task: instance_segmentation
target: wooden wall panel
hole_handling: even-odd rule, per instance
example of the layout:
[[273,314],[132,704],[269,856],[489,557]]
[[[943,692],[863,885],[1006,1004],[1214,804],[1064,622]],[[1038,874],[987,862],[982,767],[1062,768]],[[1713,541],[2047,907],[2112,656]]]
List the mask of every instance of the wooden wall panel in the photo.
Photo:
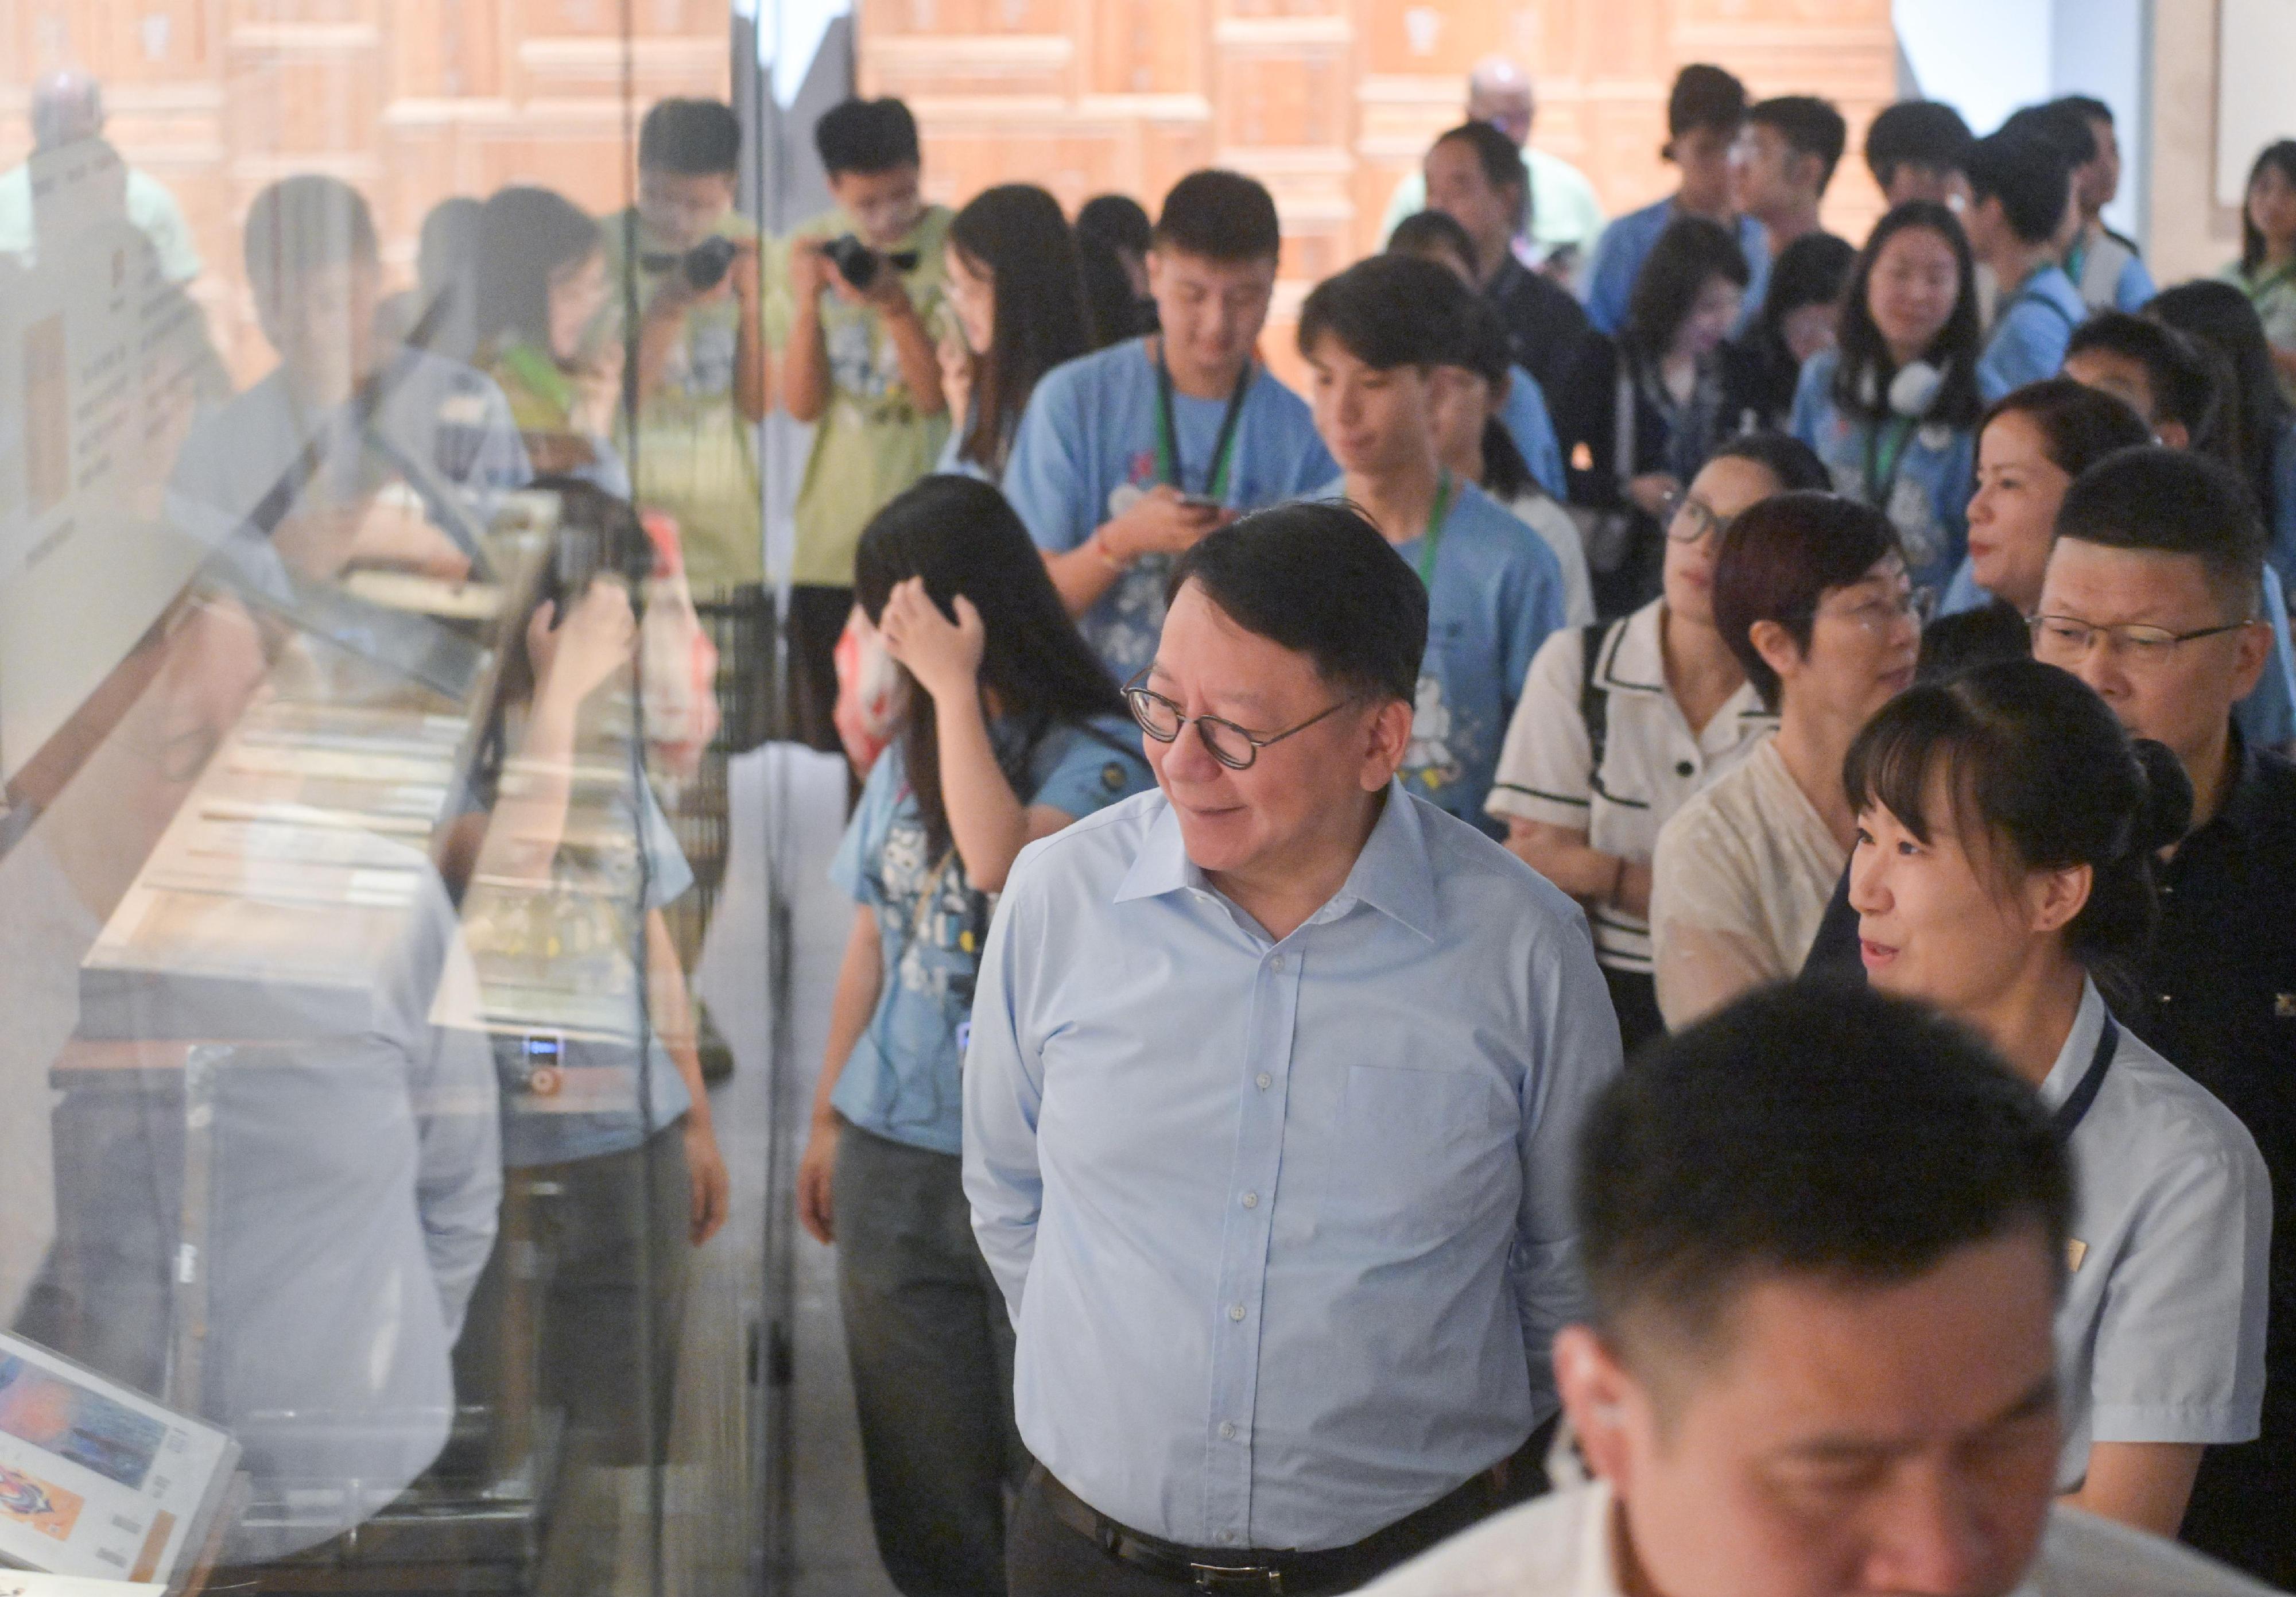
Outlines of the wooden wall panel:
[[1415,168],[1429,141],[1462,115],[1465,71],[1485,53],[1507,53],[1531,70],[1538,86],[1538,144],[1581,167],[1614,214],[1665,194],[1672,178],[1660,157],[1667,89],[1681,64],[1706,59],[1738,71],[1754,94],[1816,91],[1838,101],[1850,124],[1850,147],[1826,201],[1828,225],[1855,240],[1879,212],[1879,200],[1857,153],[1871,115],[1895,94],[1895,45],[1888,0],[860,0],[863,92],[902,94],[917,111],[926,137],[927,186],[936,198],[958,201],[981,182],[1037,174],[1065,202],[1111,188],[1136,194],[1152,212],[1171,180],[1209,160],[1234,165],[1267,181],[1284,218],[1286,246],[1269,357],[1288,368],[1289,329],[1279,323],[1315,280],[1370,250],[1394,183]]

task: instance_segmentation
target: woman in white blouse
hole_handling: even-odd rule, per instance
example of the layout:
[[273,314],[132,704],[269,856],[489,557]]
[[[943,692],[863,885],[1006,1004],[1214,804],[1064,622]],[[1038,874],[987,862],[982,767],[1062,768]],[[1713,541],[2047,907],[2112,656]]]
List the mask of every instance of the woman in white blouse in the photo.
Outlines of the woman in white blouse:
[[1662,597],[1607,626],[1570,628],[1552,635],[1535,658],[1502,752],[1487,811],[1508,825],[1507,847],[1584,905],[1628,1051],[1663,1029],[1653,994],[1650,927],[1651,857],[1660,828],[1705,781],[1734,766],[1775,723],[1714,624],[1711,594],[1715,557],[1723,534],[1749,506],[1780,492],[1827,487],[1826,468],[1804,444],[1779,433],[1738,438],[1711,456],[1667,518]]
[[1715,565],[1712,605],[1718,628],[1779,726],[1730,771],[1692,797],[1659,834],[1652,864],[1652,921],[1656,999],[1667,1027],[1679,1029],[1751,987],[1799,972],[1848,856],[1855,823],[1841,780],[1843,755],[1874,711],[1913,682],[1921,632],[1918,602],[1889,520],[1866,504],[1831,494],[1795,492],[1753,505],[1725,534]]
[[2050,1110],[2074,1157],[2079,1219],[2055,1323],[2065,1433],[2056,1485],[2078,1506],[2168,1536],[2177,1534],[2205,1446],[2257,1437],[2263,1394],[2270,1196],[2267,1170],[2247,1129],[2209,1093],[2115,1022],[2098,987],[2130,978],[2153,933],[2155,851],[2181,837],[2191,815],[2192,790],[2175,757],[2159,743],[2133,743],[2103,702],[2068,672],[2023,659],[1985,667],[1910,692],[1882,710],[1849,750],[1844,782],[1858,826],[1849,884],[1866,976],[1875,988],[1933,1003],[1980,1032]]

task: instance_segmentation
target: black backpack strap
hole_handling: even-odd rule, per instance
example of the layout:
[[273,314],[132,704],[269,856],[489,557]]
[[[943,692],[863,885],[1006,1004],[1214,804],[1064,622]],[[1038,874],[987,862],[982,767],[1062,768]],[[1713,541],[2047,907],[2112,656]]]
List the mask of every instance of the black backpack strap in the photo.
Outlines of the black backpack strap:
[[1598,778],[1606,755],[1608,691],[1598,681],[1598,668],[1604,642],[1620,623],[1595,623],[1581,627],[1583,670],[1578,709],[1588,738],[1591,754],[1589,769],[1590,785]]

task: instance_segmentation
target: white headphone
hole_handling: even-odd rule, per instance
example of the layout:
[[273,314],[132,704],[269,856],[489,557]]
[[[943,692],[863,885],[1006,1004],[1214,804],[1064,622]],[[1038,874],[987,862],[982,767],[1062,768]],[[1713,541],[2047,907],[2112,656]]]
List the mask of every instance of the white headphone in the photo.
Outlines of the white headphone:
[[[1888,409],[1895,415],[1916,422],[1925,416],[1944,382],[1947,370],[1925,360],[1914,360],[1898,371],[1890,383],[1887,397]],[[1874,369],[1868,366],[1860,376],[1858,390],[1861,400],[1869,405],[1875,402],[1876,380]]]

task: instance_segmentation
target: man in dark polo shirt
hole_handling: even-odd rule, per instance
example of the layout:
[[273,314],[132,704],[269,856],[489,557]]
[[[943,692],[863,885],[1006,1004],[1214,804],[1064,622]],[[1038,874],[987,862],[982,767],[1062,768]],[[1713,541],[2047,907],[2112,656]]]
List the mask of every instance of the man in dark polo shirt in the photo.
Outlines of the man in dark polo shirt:
[[[2263,1434],[2257,1442],[2208,1449],[2183,1529],[2185,1540],[2283,1587],[2296,1578],[2296,767],[2279,755],[2245,744],[2233,723],[2232,707],[2255,685],[2270,651],[2270,631],[2259,618],[2259,579],[2266,536],[2243,485],[2222,465],[2192,453],[2153,447],[2122,451],[2082,474],[2065,497],[2033,627],[2035,658],[2073,672],[2097,692],[2132,733],[2164,742],[2177,757],[2195,788],[2194,828],[2169,856],[2160,876],[2161,919],[2135,1003],[2116,1003],[2118,1019],[2213,1093],[2246,1124],[2272,1172],[2275,1215]],[[1804,975],[1859,973],[1855,916],[1828,915]]]

